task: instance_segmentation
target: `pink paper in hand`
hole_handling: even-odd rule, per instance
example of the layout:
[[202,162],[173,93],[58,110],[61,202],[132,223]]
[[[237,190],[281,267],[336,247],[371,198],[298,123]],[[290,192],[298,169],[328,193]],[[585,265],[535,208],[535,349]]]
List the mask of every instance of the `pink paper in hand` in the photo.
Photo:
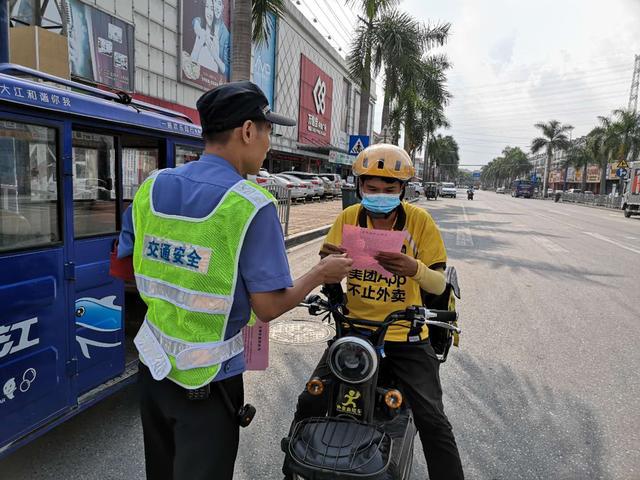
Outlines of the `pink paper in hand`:
[[343,225],[342,246],[353,261],[352,267],[356,269],[376,271],[386,278],[390,278],[394,275],[382,267],[374,258],[379,252],[400,252],[405,238],[405,231],[394,231],[371,229],[367,229],[351,225]]
[[266,370],[269,362],[269,324],[256,319],[256,323],[252,326],[247,326],[243,328],[244,350],[245,361],[247,370]]

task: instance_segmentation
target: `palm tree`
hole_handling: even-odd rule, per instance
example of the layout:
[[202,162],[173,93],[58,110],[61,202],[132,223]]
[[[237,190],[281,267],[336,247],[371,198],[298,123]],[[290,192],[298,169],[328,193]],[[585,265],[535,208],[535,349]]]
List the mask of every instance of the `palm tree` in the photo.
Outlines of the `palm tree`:
[[624,159],[635,160],[639,156],[640,138],[640,113],[630,110],[617,109],[612,112],[616,119],[614,126],[620,139],[620,147],[618,160]]
[[444,175],[446,180],[455,180],[458,175],[459,156],[458,151],[459,148],[457,143],[453,137],[449,135],[445,136],[438,134],[436,137],[431,139],[429,151],[434,163],[440,168],[440,172]]
[[251,73],[251,56],[252,40],[259,44],[268,41],[273,33],[268,18],[268,14],[273,14],[277,18],[281,18],[285,10],[285,0],[235,0],[233,5],[232,22],[232,38],[231,81],[249,80]]
[[533,167],[526,155],[519,147],[513,147],[507,146],[503,151],[504,165],[504,169],[508,176],[509,183],[521,176],[529,173]]
[[394,10],[384,14],[376,25],[375,36],[374,72],[376,76],[384,65],[384,93],[382,117],[382,128],[389,127],[391,105],[398,97],[402,88],[416,79],[423,79],[425,90],[430,89],[430,97],[435,99],[444,96],[443,83],[435,81],[438,72],[450,67],[445,56],[434,57],[422,62],[422,55],[434,45],[442,45],[446,40],[450,28],[450,24],[437,25],[433,27],[424,27],[410,15]]
[[[581,190],[582,192],[586,191],[587,177],[587,171],[588,165],[596,162],[594,146],[595,142],[593,138],[588,138],[585,144],[573,144],[567,152],[567,155],[565,161],[565,167],[572,166],[577,170],[582,168],[582,181]],[[566,178],[566,172],[565,174],[565,180]]]
[[347,61],[351,75],[355,81],[359,82],[361,89],[360,94],[359,121],[358,132],[362,135],[367,135],[369,112],[369,106],[371,94],[372,68],[373,54],[376,47],[375,25],[382,15],[392,10],[398,5],[400,0],[348,0],[348,4],[358,5],[363,15],[359,19],[359,23],[353,38]]
[[538,123],[534,126],[542,131],[543,136],[532,139],[531,150],[533,155],[546,148],[547,157],[544,173],[543,182],[543,197],[547,197],[549,171],[550,171],[552,158],[555,151],[566,150],[570,147],[570,140],[565,133],[574,128],[570,125],[562,125],[558,120],[552,120],[547,123]]

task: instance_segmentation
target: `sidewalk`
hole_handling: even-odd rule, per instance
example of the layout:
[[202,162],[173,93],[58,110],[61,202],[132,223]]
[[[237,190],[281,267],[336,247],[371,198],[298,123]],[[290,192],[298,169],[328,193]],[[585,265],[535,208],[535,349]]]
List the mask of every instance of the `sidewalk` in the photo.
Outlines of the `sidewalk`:
[[304,204],[291,204],[289,223],[289,237],[326,226],[330,226],[335,220],[342,210],[342,203],[341,199],[322,201]]

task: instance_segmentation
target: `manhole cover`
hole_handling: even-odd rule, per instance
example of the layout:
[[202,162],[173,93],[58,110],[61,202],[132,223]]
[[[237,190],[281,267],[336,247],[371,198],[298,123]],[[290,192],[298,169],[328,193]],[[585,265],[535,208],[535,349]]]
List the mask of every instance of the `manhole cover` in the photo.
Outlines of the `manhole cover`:
[[292,344],[311,344],[323,342],[328,340],[334,336],[335,330],[327,324],[308,320],[286,320],[272,323],[269,328],[271,340],[281,343]]

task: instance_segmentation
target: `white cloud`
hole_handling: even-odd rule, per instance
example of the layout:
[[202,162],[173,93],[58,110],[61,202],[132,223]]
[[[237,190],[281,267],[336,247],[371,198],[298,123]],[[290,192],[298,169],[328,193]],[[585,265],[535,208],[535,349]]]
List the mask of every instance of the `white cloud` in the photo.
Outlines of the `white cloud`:
[[508,144],[526,148],[537,133],[532,124],[554,118],[575,126],[574,136],[586,134],[595,123],[597,115],[607,115],[612,109],[627,106],[634,55],[640,53],[640,0],[612,0],[605,2],[594,0],[540,0],[533,2],[518,0],[454,0],[446,2],[425,2],[421,0],[408,0],[401,4],[402,8],[425,21],[446,21],[452,23],[452,35],[447,45],[440,50],[449,56],[454,65],[450,73],[449,85],[454,98],[446,111],[453,125],[448,133],[452,134],[461,146],[462,162],[468,164],[485,164]]

